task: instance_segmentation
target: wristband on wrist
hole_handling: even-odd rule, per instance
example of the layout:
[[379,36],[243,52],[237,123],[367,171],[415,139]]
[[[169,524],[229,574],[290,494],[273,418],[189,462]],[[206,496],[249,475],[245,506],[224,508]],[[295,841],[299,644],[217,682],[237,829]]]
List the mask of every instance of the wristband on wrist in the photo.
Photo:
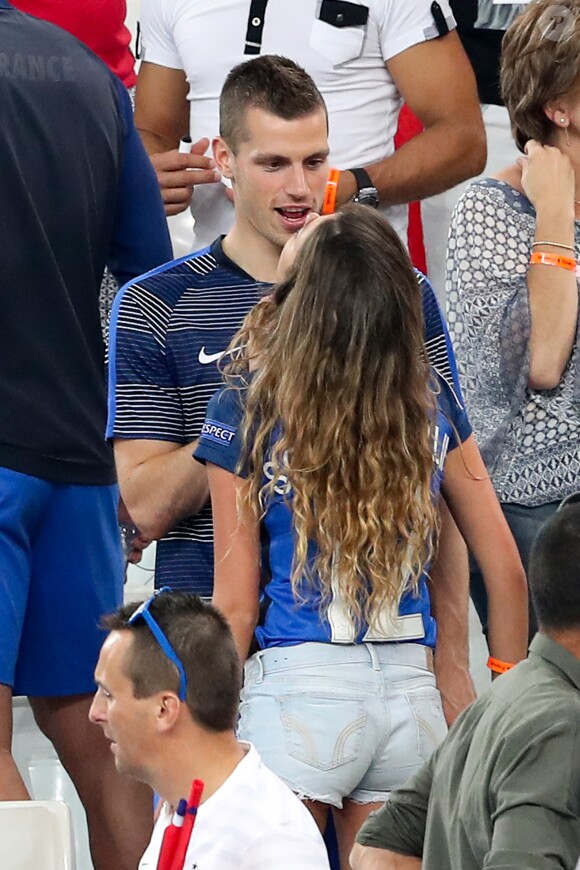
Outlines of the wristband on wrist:
[[545,245],[568,250],[572,252],[575,256],[576,251],[574,246],[546,240],[540,241],[534,241],[531,246],[532,248]]
[[505,673],[514,667],[514,663],[508,663],[494,658],[490,656],[487,662],[487,667],[493,672],[499,674]]
[[330,168],[328,177],[325,188],[321,211],[322,216],[335,213],[338,183],[340,176],[340,170],[334,168]]
[[567,257],[551,253],[532,251],[530,258],[530,265],[539,264],[556,267],[575,272],[577,269],[577,260],[571,257]]

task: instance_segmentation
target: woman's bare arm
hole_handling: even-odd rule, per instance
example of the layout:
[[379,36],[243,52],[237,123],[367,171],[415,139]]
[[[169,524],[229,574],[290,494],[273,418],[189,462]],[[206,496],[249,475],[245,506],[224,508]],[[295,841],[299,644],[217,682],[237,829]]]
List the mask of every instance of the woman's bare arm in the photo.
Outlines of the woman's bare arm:
[[247,657],[259,613],[260,558],[259,535],[259,523],[249,506],[240,507],[238,495],[244,481],[235,475],[208,462],[207,469],[213,514],[215,563],[214,572],[214,590],[212,602],[224,615],[230,624],[238,652],[243,662]]
[[514,663],[526,656],[528,633],[528,598],[526,577],[515,542],[506,521],[474,438],[470,436],[462,445],[449,453],[446,460],[442,490],[450,510],[467,544],[477,561],[482,572],[488,597],[489,646],[491,655],[499,660]]

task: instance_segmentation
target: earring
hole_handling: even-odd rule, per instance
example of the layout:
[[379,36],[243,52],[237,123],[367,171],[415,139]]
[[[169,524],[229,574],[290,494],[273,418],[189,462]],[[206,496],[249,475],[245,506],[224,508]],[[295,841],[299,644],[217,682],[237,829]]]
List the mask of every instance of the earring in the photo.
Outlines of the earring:
[[565,126],[565,133],[566,137],[565,140],[565,144],[569,147],[571,146],[571,142],[569,132],[569,126],[567,122],[566,118],[562,117],[560,119],[560,123]]

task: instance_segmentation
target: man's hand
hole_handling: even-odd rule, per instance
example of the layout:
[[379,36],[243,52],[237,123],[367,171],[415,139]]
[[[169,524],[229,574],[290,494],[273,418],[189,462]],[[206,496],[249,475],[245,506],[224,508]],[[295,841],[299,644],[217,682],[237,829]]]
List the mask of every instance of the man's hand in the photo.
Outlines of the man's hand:
[[151,539],[145,537],[137,530],[131,541],[131,549],[128,556],[128,563],[133,564],[137,564],[141,561],[144,550],[152,543]]
[[136,564],[141,561],[143,550],[151,543],[151,539],[143,535],[135,525],[121,497],[118,506],[118,521],[123,541],[123,547],[125,554],[128,550],[127,563]]
[[167,216],[178,214],[190,205],[194,185],[220,182],[221,175],[216,171],[213,159],[205,154],[209,146],[209,139],[204,137],[192,145],[190,153],[178,153],[179,140],[188,133],[190,109],[188,99],[189,85],[183,70],[168,68],[153,63],[143,62],[140,67],[136,92],[135,123],[157,175]]
[[204,155],[209,145],[209,139],[203,138],[192,145],[190,153],[180,153],[176,149],[164,152],[150,154],[150,158],[157,176],[167,216],[175,215],[187,209],[191,202],[194,186],[200,184],[216,183],[220,181],[221,175],[215,168],[214,159]]

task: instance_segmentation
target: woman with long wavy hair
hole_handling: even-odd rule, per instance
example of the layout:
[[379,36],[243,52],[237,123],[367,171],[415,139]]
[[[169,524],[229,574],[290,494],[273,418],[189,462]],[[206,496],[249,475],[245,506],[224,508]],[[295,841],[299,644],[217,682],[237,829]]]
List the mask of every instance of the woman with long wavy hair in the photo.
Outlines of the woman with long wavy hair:
[[[453,354],[438,330],[439,309],[423,316],[422,285],[395,231],[377,214],[361,206],[349,206],[333,217],[313,220],[284,250],[280,268],[287,273],[270,296],[251,312],[231,346],[226,385],[210,402],[196,457],[207,463],[214,515],[216,561],[214,602],[230,621],[241,657],[246,659],[254,633],[261,649],[246,662],[239,735],[255,744],[266,762],[308,805],[322,828],[330,805],[335,808],[341,860],[346,868],[354,834],[368,813],[422,764],[444,735],[446,727],[431,663],[436,631],[426,579],[438,532],[438,490],[451,456],[462,451],[447,497],[471,546],[482,553],[492,530],[506,549],[497,562],[506,593],[492,592],[492,598],[514,606],[513,656],[525,654],[525,595],[519,562],[475,447],[455,376]],[[258,627],[260,579],[266,574],[262,618]],[[464,480],[478,488],[465,492]]]

